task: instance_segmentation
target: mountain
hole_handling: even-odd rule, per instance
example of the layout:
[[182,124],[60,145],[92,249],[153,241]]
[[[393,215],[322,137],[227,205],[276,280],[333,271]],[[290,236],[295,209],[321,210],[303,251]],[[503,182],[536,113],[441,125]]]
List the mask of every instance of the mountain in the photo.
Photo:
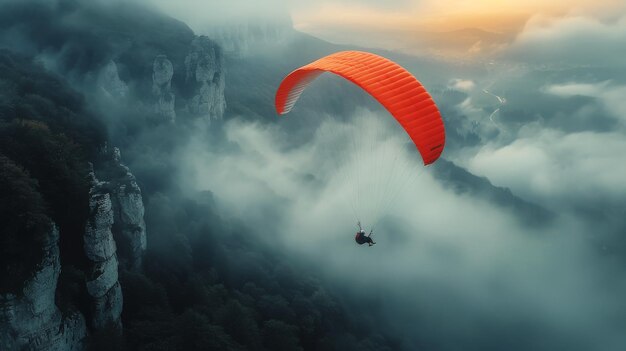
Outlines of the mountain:
[[226,54],[237,57],[244,57],[257,54],[263,52],[270,52],[278,47],[284,47],[290,45],[294,38],[294,33],[290,17],[288,16],[278,19],[253,19],[233,21],[229,24],[224,23],[220,24],[216,24],[203,31],[220,45]]
[[441,158],[433,167],[435,177],[447,187],[451,188],[456,194],[465,194],[489,202],[498,207],[509,210],[512,214],[525,224],[534,227],[539,227],[547,225],[555,218],[555,214],[540,206],[526,201],[513,194],[510,189],[494,186],[487,178],[474,175],[462,168],[447,160]]
[[[125,167],[127,179],[110,173],[111,167],[122,167],[118,158],[111,165],[101,162],[105,141],[104,126],[88,108],[89,103],[63,80],[47,72],[28,58],[5,51],[0,52],[0,73],[2,77],[2,103],[0,107],[0,158],[2,162],[0,203],[3,209],[0,221],[4,226],[0,256],[3,273],[0,288],[0,336],[2,349],[10,350],[28,348],[35,350],[81,350],[88,330],[97,330],[112,325],[119,328],[122,300],[118,278],[117,246],[123,249],[145,239],[141,193],[131,173]],[[95,190],[95,183],[106,184],[96,180],[90,161],[98,165],[99,170],[108,169],[107,188]],[[113,235],[126,236],[127,240],[116,245]],[[136,229],[131,236],[126,235],[128,225]],[[122,258],[134,259],[132,255],[122,254]],[[125,215],[115,215],[114,208]]]
[[201,129],[220,143],[219,122],[227,107],[224,91],[228,77],[223,51],[211,38],[195,35],[186,25],[140,5],[125,2],[41,1],[5,1],[0,16],[0,46],[7,48],[0,56],[0,126],[1,198],[3,231],[1,237],[0,348],[13,351],[27,347],[34,350],[128,349],[235,350],[398,349],[394,337],[373,331],[373,323],[358,320],[314,273],[304,276],[277,249],[255,239],[244,221],[220,213],[210,192],[190,193],[177,181],[181,147]]
[[6,48],[35,58],[49,70],[66,78],[74,87],[83,91],[108,109],[126,102],[132,102],[134,108],[145,120],[174,122],[178,116],[184,119],[203,118],[207,120],[221,119],[226,103],[218,100],[224,88],[224,77],[221,71],[222,57],[221,49],[207,37],[197,37],[189,27],[183,23],[137,3],[116,1],[87,3],[79,0],[36,1],[6,1],[0,14],[0,43]]
[[410,47],[399,48],[402,52],[428,54],[444,56],[452,56],[473,58],[480,57],[488,57],[502,47],[511,42],[514,38],[514,33],[499,33],[486,31],[478,28],[465,28],[457,30],[441,32],[429,32],[423,31],[408,33],[414,40],[414,44]]

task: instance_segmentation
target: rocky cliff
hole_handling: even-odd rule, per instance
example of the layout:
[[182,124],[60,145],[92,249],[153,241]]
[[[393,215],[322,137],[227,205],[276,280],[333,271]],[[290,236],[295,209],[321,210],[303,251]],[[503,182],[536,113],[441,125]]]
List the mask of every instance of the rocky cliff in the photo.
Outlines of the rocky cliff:
[[[142,258],[146,248],[146,229],[144,219],[144,207],[140,188],[134,176],[126,166],[121,163],[121,154],[118,148],[109,149],[105,147],[103,154],[105,160],[100,168],[99,177],[104,180],[98,185],[98,192],[106,192],[112,211],[112,231],[119,250],[122,263],[129,269],[138,271],[141,267]],[[107,201],[105,198],[100,201]]]
[[[0,351],[28,348],[35,350],[81,350],[88,334],[105,326],[119,326],[124,296],[117,276],[120,269],[140,271],[146,246],[146,229],[141,189],[135,177],[122,162],[119,149],[110,148],[104,152],[104,160],[95,160],[97,151],[107,138],[131,148],[136,136],[154,125],[154,119],[164,123],[222,119],[226,107],[224,58],[218,45],[209,38],[196,36],[184,23],[133,5],[108,6],[103,1],[83,7],[83,2],[44,5],[39,2],[14,1],[11,8],[1,12],[0,32],[17,34],[18,42],[0,35],[0,46],[11,48],[23,56],[8,56],[0,49],[0,70],[8,88],[15,90],[15,99],[27,109],[33,122],[2,125],[6,132],[1,139],[0,152],[12,157],[39,182],[46,205],[57,210],[59,229],[51,232],[44,248],[44,259],[35,258],[24,275],[14,279],[25,285],[0,296]],[[54,33],[61,46],[48,46],[45,38],[26,29],[36,27],[45,33]],[[84,181],[87,161],[95,163],[91,186]],[[22,69],[15,68],[29,57],[37,58],[44,66],[28,65]],[[13,113],[16,103],[9,99],[3,116],[25,117]],[[29,139],[14,133],[29,129]],[[30,77],[38,82],[34,85],[21,77]],[[50,209],[43,206],[41,212],[51,216]],[[45,145],[40,148],[14,146],[23,145]],[[81,19],[76,21],[58,21],[59,18]],[[67,194],[76,194],[80,201],[76,201]],[[49,170],[59,170],[58,174],[51,175]],[[68,210],[67,203],[78,204]]]
[[84,247],[86,255],[91,262],[90,269],[86,276],[86,287],[92,301],[91,325],[95,329],[99,329],[108,325],[121,326],[120,318],[123,304],[122,295],[118,279],[118,268],[117,249],[111,229],[114,222],[114,214],[110,195],[105,187],[106,183],[98,181],[92,171],[91,175],[92,183],[89,202],[90,212],[90,217],[86,227],[84,239]]
[[226,54],[236,57],[246,57],[254,53],[273,50],[278,46],[286,46],[290,41],[294,39],[295,33],[293,29],[291,19],[286,16],[280,20],[247,20],[232,24],[223,24],[209,29],[209,36],[217,42],[223,49]]
[[158,55],[155,59],[153,64],[152,85],[152,92],[155,98],[154,109],[155,113],[161,117],[165,121],[173,123],[176,119],[175,104],[175,96],[172,90],[171,83],[174,72],[173,66],[170,60],[168,60],[166,55]]
[[126,98],[129,92],[129,89],[125,82],[120,79],[117,64],[111,59],[100,71],[96,84],[104,96],[110,100],[116,101],[120,99]]
[[223,57],[220,48],[216,45],[208,38],[204,36],[200,36],[193,40],[191,44],[190,51],[185,60],[186,78],[186,82],[193,90],[192,96],[188,103],[188,109],[190,113],[209,121],[216,119],[221,119],[224,113],[226,106],[224,95],[225,82],[223,68]]
[[16,294],[0,295],[0,350],[50,350],[54,351],[83,350],[83,340],[87,334],[85,320],[80,312],[69,312],[63,316],[55,302],[55,297],[57,285],[61,269],[59,248],[58,244],[59,233],[55,225],[47,238],[44,248],[44,257],[33,276],[30,280],[26,282],[22,291]]
[[88,295],[88,320],[78,311],[73,309],[62,313],[56,303],[57,287],[61,270],[61,259],[59,245],[59,232],[55,225],[45,240],[43,251],[44,255],[36,270],[20,292],[0,295],[0,350],[82,350],[84,340],[90,330],[99,330],[105,327],[121,328],[121,316],[123,304],[122,290],[118,278],[118,247],[114,235],[114,230],[124,248],[121,258],[128,269],[140,270],[142,257],[146,247],[146,238],[143,203],[140,189],[128,168],[122,164],[119,148],[102,151],[106,159],[100,170],[103,181],[97,179],[94,171],[90,173],[91,187],[89,195],[89,215],[84,234],[84,252],[89,262],[84,273],[86,291]]
[[[165,50],[150,59],[150,76],[144,75],[139,82],[131,79],[127,82],[120,78],[117,64],[112,60],[99,69],[96,91],[100,99],[119,106],[130,95],[138,98],[136,102],[136,110],[152,115],[151,119],[159,122],[170,123],[175,123],[178,118],[199,119],[208,122],[221,119],[226,111],[226,101],[224,96],[225,84],[224,58],[221,48],[213,41],[205,36],[194,36],[186,47],[184,56],[176,55]],[[148,84],[150,88],[148,94],[141,89]]]

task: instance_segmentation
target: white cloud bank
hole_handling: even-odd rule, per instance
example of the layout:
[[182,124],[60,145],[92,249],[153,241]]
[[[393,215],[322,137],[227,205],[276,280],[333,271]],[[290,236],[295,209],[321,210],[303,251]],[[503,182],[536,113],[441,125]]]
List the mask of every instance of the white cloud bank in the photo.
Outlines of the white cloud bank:
[[536,16],[527,22],[525,27],[512,44],[507,48],[504,57],[518,61],[540,64],[583,65],[612,65],[623,66],[626,53],[626,14],[616,19],[602,20],[598,18],[577,15],[555,18]]
[[454,89],[461,91],[466,92],[472,91],[476,86],[475,82],[473,80],[467,79],[454,79],[449,82],[448,87]]
[[626,125],[626,86],[615,85],[608,81],[598,83],[573,83],[554,85],[549,86],[545,88],[545,92],[566,98],[580,96],[592,97],[600,101],[600,102],[610,114],[613,117],[619,120]]
[[[401,192],[376,231],[377,246],[370,248],[356,245],[353,240],[354,218],[350,207],[345,200],[351,186],[336,167],[357,167],[342,156],[350,150],[349,139],[329,141],[328,134],[318,133],[312,142],[298,147],[287,147],[279,127],[264,127],[235,120],[227,123],[226,132],[233,145],[228,152],[217,150],[201,138],[191,141],[180,168],[196,190],[212,190],[225,213],[244,219],[262,237],[274,242],[326,272],[342,285],[362,296],[383,296],[380,313],[389,318],[382,322],[409,338],[430,338],[438,342],[445,340],[452,345],[469,345],[476,342],[475,336],[490,338],[519,334],[524,336],[527,349],[557,349],[566,345],[571,349],[588,349],[601,343],[611,350],[625,343],[622,330],[611,321],[616,311],[623,311],[622,302],[626,289],[619,281],[603,284],[616,268],[602,261],[587,245],[582,227],[576,218],[560,217],[550,228],[526,229],[511,213],[492,204],[445,188],[427,171]],[[525,137],[503,149],[484,149],[470,163],[471,168],[488,174],[496,183],[533,193],[536,197],[569,196],[591,192],[617,196],[616,189],[625,189],[626,153],[619,153],[626,145],[621,135],[585,133],[566,136],[551,131]],[[362,121],[371,131],[380,126],[378,116],[372,115]],[[328,153],[327,143],[338,142],[339,153]],[[396,150],[403,159],[407,154],[401,148]],[[468,327],[476,332],[467,335]]]
[[610,202],[626,198],[626,139],[623,133],[615,132],[606,133],[582,132],[567,134],[559,131],[535,128],[531,126],[520,133],[520,137],[510,144],[503,147],[489,144],[483,147],[474,157],[469,160],[467,166],[474,173],[486,176],[495,184],[512,188],[514,192],[541,204],[570,203],[579,203],[583,201]]

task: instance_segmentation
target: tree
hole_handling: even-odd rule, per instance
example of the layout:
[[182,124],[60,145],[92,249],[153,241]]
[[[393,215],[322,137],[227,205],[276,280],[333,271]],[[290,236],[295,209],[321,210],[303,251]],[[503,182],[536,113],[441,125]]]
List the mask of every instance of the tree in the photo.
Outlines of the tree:
[[299,345],[298,332],[298,328],[278,320],[270,319],[263,324],[263,336],[264,344],[269,350],[282,351],[299,351],[303,348]]
[[29,176],[26,171],[4,155],[0,154],[0,222],[2,226],[0,233],[0,293],[20,292],[23,285],[33,273],[43,257],[43,245],[52,227],[52,222],[46,214],[46,210],[42,196],[38,191],[37,182]]

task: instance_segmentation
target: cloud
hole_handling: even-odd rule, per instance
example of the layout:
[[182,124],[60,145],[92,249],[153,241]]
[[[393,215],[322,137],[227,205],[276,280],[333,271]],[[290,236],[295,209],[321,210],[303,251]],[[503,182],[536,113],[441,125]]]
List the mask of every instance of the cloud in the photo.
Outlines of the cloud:
[[[539,349],[558,349],[585,350],[601,344],[615,350],[625,342],[621,328],[612,321],[618,311],[623,311],[621,300],[626,290],[619,280],[609,279],[620,268],[604,262],[587,246],[585,228],[581,220],[562,213],[552,225],[542,228],[526,226],[510,210],[471,192],[457,192],[443,183],[428,168],[401,189],[391,206],[387,207],[375,231],[376,247],[358,247],[352,240],[355,220],[351,203],[358,201],[350,190],[357,180],[370,189],[380,175],[373,166],[382,163],[382,169],[389,170],[388,161],[375,152],[363,152],[360,159],[349,157],[353,139],[344,137],[342,131],[354,131],[350,125],[339,124],[331,118],[322,124],[311,141],[299,146],[289,146],[280,126],[264,126],[233,119],[226,124],[225,131],[230,144],[226,150],[198,136],[192,139],[181,157],[182,184],[189,184],[194,190],[211,190],[224,213],[243,218],[259,237],[287,250],[298,260],[321,270],[355,302],[355,311],[364,305],[379,318],[379,323],[404,340],[404,349],[413,349],[426,344],[435,349],[485,350],[496,345],[508,345],[511,350]],[[588,133],[566,136],[553,131],[534,135],[529,131],[525,137],[503,149],[486,149],[470,162],[471,168],[488,174],[497,182],[542,198],[557,195],[577,198],[576,194],[626,189],[620,177],[626,170],[604,167],[625,157],[615,150],[624,150],[623,136]],[[401,164],[411,164],[413,151],[392,132],[375,140],[399,158]],[[357,111],[354,125],[364,139],[373,136],[367,131],[385,130],[384,118],[366,111]],[[341,171],[360,169],[363,164],[366,170],[359,181]],[[601,144],[611,149],[609,156],[603,157]],[[364,216],[364,225],[369,226],[373,222]],[[515,345],[509,344],[512,338],[521,342]]]
[[[296,28],[331,41],[402,51],[418,55],[433,54],[438,57],[459,58],[494,58],[500,50],[507,47],[521,31],[520,41],[506,58],[518,59],[526,56],[526,37],[531,36],[531,45],[537,45],[532,34],[538,34],[537,42],[544,42],[543,34],[532,31],[540,18],[552,18],[555,23],[577,16],[590,21],[615,21],[616,14],[624,14],[625,7],[616,0],[604,0],[592,1],[586,0],[560,1],[496,1],[443,1],[368,1],[364,2],[348,1],[322,1],[311,2],[295,1],[292,11]],[[554,47],[548,43],[543,46],[547,55],[551,55],[550,48]],[[605,31],[615,35],[613,30],[618,28],[609,28]],[[530,18],[531,25],[522,30]],[[618,44],[619,37],[611,42]],[[542,57],[534,61],[543,61]],[[558,33],[561,28],[554,28]]]
[[508,59],[518,61],[542,64],[590,65],[596,66],[607,65],[623,66],[624,62],[623,58],[626,54],[626,16],[604,21],[596,18],[578,15],[555,18],[536,16],[527,22],[525,27],[508,49],[503,56]]
[[283,15],[289,12],[290,8],[289,2],[285,0],[266,0],[262,1],[248,0],[233,0],[226,2],[221,2],[198,0],[182,0],[175,3],[165,0],[145,0],[145,2],[153,3],[170,15],[184,15],[185,19],[199,19],[203,18],[207,21],[218,21],[223,22],[228,20],[255,17],[259,18],[270,17],[277,15]]
[[[294,265],[320,271],[349,298],[342,306],[357,313],[366,308],[382,327],[404,340],[404,349],[523,350],[593,350],[600,345],[607,350],[622,350],[626,342],[623,327],[625,284],[623,262],[602,255],[589,246],[590,227],[598,231],[596,223],[571,215],[569,204],[585,204],[602,209],[609,203],[621,203],[626,196],[626,140],[620,131],[567,133],[545,128],[537,122],[528,124],[515,134],[520,138],[502,146],[501,140],[446,154],[475,174],[488,177],[491,183],[513,190],[500,189],[489,197],[479,190],[491,184],[484,179],[470,191],[458,191],[458,182],[443,181],[436,172],[419,164],[412,146],[385,122],[392,119],[360,108],[348,124],[338,123],[332,116],[319,125],[307,125],[313,138],[295,144],[280,124],[272,125],[246,122],[235,118],[224,123],[225,143],[208,137],[207,130],[199,129],[186,141],[150,142],[144,145],[181,148],[174,161],[180,178],[174,185],[190,192],[211,190],[223,217],[243,222],[253,229],[247,234],[272,243],[293,260]],[[498,128],[488,120],[491,110],[480,109],[476,94],[489,99],[496,107],[497,99],[475,88],[480,80],[452,80],[451,86],[473,93],[454,95],[448,108],[466,116],[456,124],[469,135],[479,131],[481,136],[494,134]],[[224,6],[195,1],[196,7],[186,8],[180,3],[160,1],[170,12],[199,22],[265,11],[272,16],[271,2],[239,1]],[[623,111],[623,87],[610,83],[548,85],[544,92],[565,98],[582,95],[600,100],[616,116]],[[558,215],[553,222],[540,228],[524,223],[534,217],[517,215],[514,211],[530,207],[516,195],[548,207]],[[355,213],[369,213],[359,217],[368,228],[375,224],[375,248],[357,246],[353,240]],[[151,157],[137,150],[138,165],[164,162],[161,157]],[[143,138],[167,137],[169,126]],[[531,94],[526,103],[533,112],[537,109]],[[337,93],[332,105],[340,106],[344,98]],[[324,118],[317,104],[310,114]],[[462,173],[468,183],[476,180],[469,173]],[[555,34],[553,49],[563,39]],[[163,174],[144,171],[156,179]],[[532,37],[526,44],[544,39]]]
[[468,92],[474,89],[476,86],[475,82],[473,80],[465,79],[454,79],[449,82],[449,87],[460,91]]
[[559,131],[528,126],[520,133],[520,137],[508,145],[502,147],[494,144],[487,144],[474,156],[467,161],[468,168],[473,172],[487,177],[496,185],[509,187],[516,193],[538,203],[560,208],[570,204],[574,205],[588,202],[590,206],[609,203],[618,203],[626,197],[626,156],[626,139],[622,133],[616,132],[599,133],[595,132],[580,132],[568,134]]
[[290,13],[292,4],[287,0],[265,0],[261,1],[249,0],[211,1],[199,0],[181,0],[177,1],[163,0],[133,0],[153,5],[168,15],[184,22],[192,28],[196,33],[211,34],[212,28],[219,26],[240,26],[250,23],[276,23],[280,25],[291,25]]
[[[363,46],[399,50],[424,55],[430,53],[453,57],[458,56],[493,55],[494,51],[507,46],[515,35],[519,34],[513,45],[502,56],[506,58],[522,61],[529,60],[535,63],[565,59],[569,61],[588,64],[592,62],[609,60],[613,64],[620,63],[619,55],[602,55],[597,53],[615,51],[624,41],[624,20],[615,20],[615,13],[623,13],[624,8],[614,0],[589,1],[585,0],[547,2],[535,0],[522,3],[514,1],[499,2],[497,7],[490,1],[418,1],[414,0],[390,1],[369,0],[365,1],[349,0],[336,1],[272,0],[261,1],[247,0],[236,0],[225,2],[194,0],[171,1],[165,0],[134,0],[153,4],[166,13],[187,23],[197,32],[211,34],[214,27],[222,25],[242,25],[252,20],[290,26],[292,17],[295,28],[331,41]],[[567,13],[567,17],[545,17],[563,13]],[[558,46],[565,50],[550,50]],[[591,48],[580,49],[580,44]],[[569,57],[570,53],[578,57]]]
[[555,95],[566,98],[581,96],[591,97],[597,99],[613,117],[626,124],[626,86],[615,85],[608,81],[598,83],[574,83],[551,85],[545,88],[545,92]]

